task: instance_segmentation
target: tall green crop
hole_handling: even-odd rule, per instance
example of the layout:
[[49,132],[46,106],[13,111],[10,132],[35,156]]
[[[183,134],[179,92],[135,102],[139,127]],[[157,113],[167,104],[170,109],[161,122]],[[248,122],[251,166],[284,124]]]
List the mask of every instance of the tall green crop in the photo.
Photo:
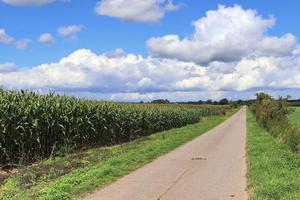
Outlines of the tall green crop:
[[197,122],[203,117],[222,113],[223,108],[185,105],[163,105],[141,104],[125,104],[106,102],[99,102],[79,99],[63,96],[59,96],[52,94],[42,95],[32,92],[4,91],[0,89],[0,164],[19,163],[26,163],[49,157],[55,153],[60,152],[67,148],[72,149],[94,146],[104,146],[116,144],[129,141],[139,137],[146,136],[156,132],[178,127]]

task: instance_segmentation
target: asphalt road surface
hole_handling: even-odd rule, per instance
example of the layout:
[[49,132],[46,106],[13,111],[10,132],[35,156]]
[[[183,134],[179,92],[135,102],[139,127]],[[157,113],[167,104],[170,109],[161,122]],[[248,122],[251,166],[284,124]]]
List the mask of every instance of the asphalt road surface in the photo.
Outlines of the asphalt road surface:
[[246,108],[242,108],[241,110],[223,123],[192,141],[159,158],[113,183],[97,191],[84,199],[86,200],[228,200],[248,200],[248,195],[246,188],[246,148]]

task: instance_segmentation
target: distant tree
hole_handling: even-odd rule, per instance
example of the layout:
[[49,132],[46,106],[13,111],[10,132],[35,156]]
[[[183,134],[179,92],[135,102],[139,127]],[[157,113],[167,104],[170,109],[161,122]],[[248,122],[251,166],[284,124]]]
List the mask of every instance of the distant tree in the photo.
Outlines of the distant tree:
[[138,103],[142,104],[145,102],[141,101]]
[[151,103],[158,104],[168,104],[171,102],[167,99],[159,99],[151,101]]
[[218,105],[219,103],[217,101],[213,101],[212,105],[213,104],[214,105]]
[[224,98],[220,100],[219,103],[221,105],[226,105],[230,102],[225,98]]
[[204,101],[200,100],[196,103],[199,104],[203,104],[203,102]]
[[237,102],[237,104],[242,105],[243,103],[243,102],[240,98]]
[[212,104],[212,100],[210,99],[209,98],[206,102],[206,104]]

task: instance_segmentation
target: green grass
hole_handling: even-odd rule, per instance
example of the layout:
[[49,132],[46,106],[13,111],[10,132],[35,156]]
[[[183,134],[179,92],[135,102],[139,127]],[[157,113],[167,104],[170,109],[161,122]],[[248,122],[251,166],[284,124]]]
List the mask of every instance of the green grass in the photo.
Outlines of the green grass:
[[287,145],[281,144],[255,122],[254,118],[250,112],[247,113],[248,131],[248,185],[251,196],[251,200],[296,200],[300,199],[300,157],[292,152]]
[[289,115],[289,119],[291,123],[295,125],[299,125],[300,127],[300,107],[294,107],[295,111],[296,112],[294,112]]
[[75,154],[44,161],[37,165],[22,169],[17,174],[10,177],[5,180],[0,189],[0,199],[6,200],[11,199],[22,200],[29,199],[58,200],[73,199],[83,195],[107,184],[148,163],[158,157],[191,140],[224,121],[230,115],[234,112],[230,112],[225,116],[217,116],[206,118],[202,122],[184,127],[162,132],[136,140],[132,142],[117,146],[103,148],[97,148]]

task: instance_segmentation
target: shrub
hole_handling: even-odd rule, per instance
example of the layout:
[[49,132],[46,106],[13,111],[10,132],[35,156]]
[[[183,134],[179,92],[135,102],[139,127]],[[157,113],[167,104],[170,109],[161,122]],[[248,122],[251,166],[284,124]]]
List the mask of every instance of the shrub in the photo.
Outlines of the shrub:
[[267,129],[274,137],[279,139],[282,142],[288,145],[294,151],[296,151],[300,142],[300,133],[299,129],[295,127],[290,124],[287,115],[294,110],[290,106],[289,108],[288,98],[284,98],[280,97],[279,99],[275,99],[271,96],[267,94],[263,93],[259,93],[255,96],[257,96],[256,102],[252,105],[251,109],[253,112],[257,121],[258,121],[260,125]]

